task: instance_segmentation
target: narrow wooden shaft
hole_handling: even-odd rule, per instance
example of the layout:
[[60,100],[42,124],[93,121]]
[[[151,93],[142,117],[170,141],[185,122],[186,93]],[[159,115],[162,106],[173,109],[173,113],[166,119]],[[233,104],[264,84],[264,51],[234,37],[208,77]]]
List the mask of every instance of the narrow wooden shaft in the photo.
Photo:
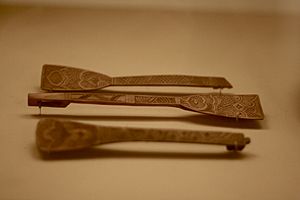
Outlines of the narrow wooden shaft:
[[64,103],[68,104],[71,103],[80,103],[93,104],[116,105],[125,105],[148,106],[165,106],[180,107],[180,97],[170,96],[163,96],[141,95],[122,94],[114,93],[93,93],[72,92],[68,93],[35,93],[28,95],[28,106],[35,106],[66,107],[64,106],[60,106]]
[[210,77],[198,76],[178,75],[154,75],[150,76],[135,76],[113,77],[112,80],[112,85],[117,86],[180,86],[201,87],[224,88],[232,88],[232,86],[225,78],[221,77]]
[[206,131],[179,130],[171,129],[154,129],[132,128],[125,128],[103,127],[98,127],[97,134],[97,142],[94,144],[100,144],[117,142],[134,141],[145,141],[168,142],[177,142],[184,143],[182,142],[193,143],[211,144],[224,145],[245,145],[246,141],[243,134],[241,133],[218,132]]
[[180,97],[168,96],[164,96],[142,95],[120,94],[116,93],[68,93],[66,97],[66,98],[70,100],[70,102],[79,103],[103,104],[114,105],[126,105],[147,106],[170,106],[175,107],[180,105]]

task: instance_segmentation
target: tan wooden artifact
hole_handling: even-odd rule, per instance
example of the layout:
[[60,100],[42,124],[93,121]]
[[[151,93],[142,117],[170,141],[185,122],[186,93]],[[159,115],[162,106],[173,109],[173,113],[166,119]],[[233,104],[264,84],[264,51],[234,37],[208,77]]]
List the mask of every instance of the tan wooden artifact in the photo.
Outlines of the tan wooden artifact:
[[196,143],[206,144],[225,145],[229,151],[230,150],[241,151],[246,145],[250,143],[250,138],[244,137],[243,133],[216,132],[206,131],[170,130],[172,129],[154,129],[132,128],[110,127],[92,125],[68,121],[64,121],[52,119],[43,119],[38,122],[36,133],[36,142],[37,146],[41,151],[48,152],[55,152],[75,150],[87,148],[96,145],[110,143],[132,141],[144,141],[167,142]]
[[93,93],[70,92],[66,93],[32,93],[28,95],[28,106],[64,107],[71,103],[97,104],[108,105],[119,105],[142,106],[164,106],[177,107],[186,110],[200,113],[232,118],[249,119],[263,119],[264,116],[258,95],[239,95],[223,94],[221,95],[213,93],[209,94],[201,94],[178,96],[169,96],[147,95],[117,94],[119,93]]
[[110,86],[180,86],[201,87],[224,88],[232,88],[232,86],[225,78],[221,77],[187,76],[189,75],[157,75],[139,76],[117,77],[110,77],[106,75],[82,69],[71,67],[57,65],[53,65],[45,64],[42,69],[41,86],[42,90],[57,91],[84,91],[95,90]]

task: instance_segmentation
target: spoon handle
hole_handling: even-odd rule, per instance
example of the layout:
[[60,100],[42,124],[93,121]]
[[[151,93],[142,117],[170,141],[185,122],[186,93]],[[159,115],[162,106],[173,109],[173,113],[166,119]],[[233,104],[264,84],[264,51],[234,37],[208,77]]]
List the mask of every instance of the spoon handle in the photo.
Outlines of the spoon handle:
[[232,86],[225,78],[221,77],[210,77],[200,76],[178,75],[149,75],[147,76],[137,76],[117,77],[113,77],[112,80],[112,85],[115,86],[177,86],[200,87],[209,87],[217,89],[218,88],[232,88]]
[[180,107],[180,97],[172,96],[165,96],[143,95],[137,95],[114,93],[107,93],[75,92],[70,92],[66,93],[32,93],[28,95],[28,105],[31,106],[57,107],[66,107],[70,103],[96,104],[105,105],[122,105],[143,106],[163,106]]
[[43,151],[52,152],[66,151],[87,148],[96,145],[110,143],[132,141],[143,141],[166,142],[189,143],[211,144],[218,145],[225,145],[228,150],[242,150],[245,146],[245,145],[250,143],[250,139],[245,137],[242,133],[216,132],[208,131],[175,130],[169,129],[156,129],[134,128],[110,127],[86,124],[75,122],[50,119],[43,119],[39,121],[36,132],[36,142],[39,149]]

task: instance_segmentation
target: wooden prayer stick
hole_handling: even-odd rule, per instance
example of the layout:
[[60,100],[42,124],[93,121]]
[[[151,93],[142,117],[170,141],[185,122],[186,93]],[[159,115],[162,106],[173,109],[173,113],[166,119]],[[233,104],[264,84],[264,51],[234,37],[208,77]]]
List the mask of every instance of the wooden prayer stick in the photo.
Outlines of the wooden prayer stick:
[[117,94],[119,93],[93,93],[71,92],[66,93],[33,93],[28,95],[28,106],[64,107],[71,103],[97,104],[108,105],[119,105],[142,106],[164,106],[177,107],[186,110],[200,113],[213,115],[233,118],[248,119],[263,119],[264,115],[261,106],[258,95],[239,95],[223,94],[221,95],[213,93],[209,94],[200,94],[180,96],[169,96],[147,95]]
[[244,137],[243,133],[216,132],[206,131],[173,130],[163,129],[154,129],[132,128],[110,127],[92,125],[74,122],[51,119],[41,119],[37,125],[36,134],[36,144],[41,151],[50,152],[55,152],[75,150],[87,148],[96,145],[110,143],[132,141],[144,141],[167,142],[192,143],[210,144],[221,145],[225,145],[228,150],[241,151],[246,145],[250,143],[250,138]]
[[110,77],[104,74],[94,72],[82,69],[64,66],[57,65],[53,65],[45,64],[42,70],[41,87],[43,90],[56,91],[84,91],[95,90],[110,86],[181,86],[200,87],[225,88],[232,88],[232,86],[225,78],[221,77],[187,76],[189,75],[157,75],[139,76],[117,77]]

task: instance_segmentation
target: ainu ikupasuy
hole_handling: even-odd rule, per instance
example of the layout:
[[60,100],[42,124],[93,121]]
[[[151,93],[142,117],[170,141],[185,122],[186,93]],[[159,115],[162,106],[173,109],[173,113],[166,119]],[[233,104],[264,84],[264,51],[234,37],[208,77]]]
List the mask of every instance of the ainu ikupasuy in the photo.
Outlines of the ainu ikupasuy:
[[101,89],[110,86],[177,86],[194,87],[198,87],[227,88],[232,88],[232,86],[225,78],[221,77],[201,76],[179,75],[153,75],[131,76],[113,77],[109,77],[108,75],[78,68],[70,67],[66,66],[45,64],[42,70],[41,87],[43,90],[54,91],[88,91]]
[[28,106],[51,107],[65,107],[71,103],[95,104],[108,105],[117,105],[140,106],[164,106],[175,107],[190,111],[206,114],[225,117],[243,119],[250,119],[259,120],[264,118],[264,116],[258,95],[253,94],[241,95],[223,94],[209,93],[189,95],[177,96],[146,95],[121,94],[113,93],[79,92],[69,92],[65,93],[33,93],[28,95]]
[[176,130],[172,129],[153,129],[121,127],[116,127],[100,126],[75,122],[50,119],[43,119],[38,122],[36,133],[36,144],[41,151],[48,152],[56,152],[76,150],[87,148],[97,145],[110,143],[134,141],[172,142],[183,143],[214,144],[212,145],[225,145],[229,151],[230,150],[241,151],[246,145],[250,143],[250,138],[245,137],[242,133],[219,132],[207,131]]
[[[41,89],[49,91],[45,93],[32,93],[28,95],[28,105],[42,107],[65,107],[72,103],[111,105],[146,106],[161,106],[176,107],[185,110],[205,114],[240,119],[244,119],[259,120],[264,118],[263,112],[258,95],[254,94],[232,94],[202,93],[190,95],[173,96],[171,95],[143,95],[120,93],[108,93],[98,90],[110,86],[178,86],[224,88],[232,88],[232,86],[225,78],[219,77],[190,76],[184,75],[164,75],[117,77],[110,77],[106,75],[82,69],[57,65],[44,65],[42,70]],[[107,127],[83,124],[74,122],[49,119],[45,119],[38,123],[36,134],[36,141],[40,150],[50,152],[65,151],[86,148],[95,145],[114,142],[135,141],[183,142],[194,143],[217,144],[226,145],[228,150],[241,150],[250,142],[250,138],[245,138],[243,134],[239,133],[200,131],[174,130],[148,129],[143,129],[112,127]]]

